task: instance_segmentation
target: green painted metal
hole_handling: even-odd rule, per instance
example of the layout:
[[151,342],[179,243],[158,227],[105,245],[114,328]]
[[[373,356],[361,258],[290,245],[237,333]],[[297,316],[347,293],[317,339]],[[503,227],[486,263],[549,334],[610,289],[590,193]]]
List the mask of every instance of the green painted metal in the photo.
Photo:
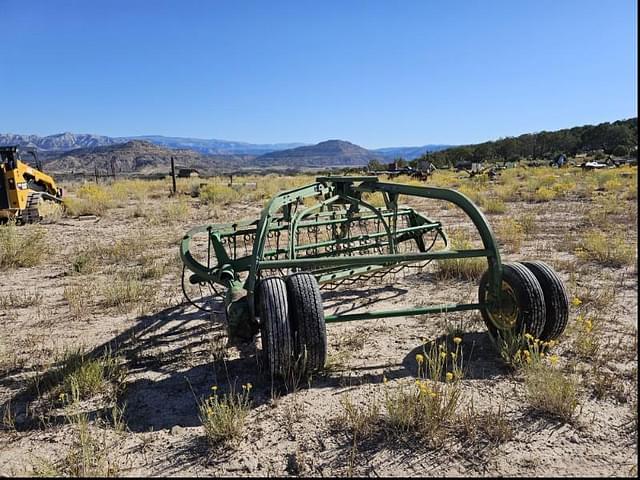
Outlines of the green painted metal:
[[329,315],[325,316],[325,323],[334,323],[346,321],[363,320],[368,320],[380,318],[387,318],[407,316],[413,316],[438,313],[438,314],[452,312],[474,310],[487,307],[486,305],[475,303],[469,304],[447,304],[428,306],[426,307],[418,306],[410,308],[382,311],[368,312],[349,314],[345,314]]
[[[264,208],[258,220],[200,226],[188,231],[180,244],[180,254],[185,267],[192,272],[191,282],[216,284],[235,292],[226,307],[233,307],[234,322],[246,322],[256,326],[254,293],[258,281],[263,275],[286,274],[300,269],[312,272],[320,283],[334,282],[386,270],[390,268],[435,260],[486,257],[489,273],[490,298],[500,298],[502,271],[500,255],[495,238],[485,217],[469,198],[455,190],[380,182],[377,177],[326,176],[317,178],[315,183],[280,193],[271,199]],[[476,228],[483,245],[482,249],[452,250],[442,224],[398,203],[402,195],[447,201],[454,204],[468,216]],[[396,310],[325,316],[328,322],[480,309],[486,307],[477,303],[461,304],[449,304]],[[194,237],[206,242],[206,257],[201,259],[194,255]],[[381,192],[386,206],[377,208],[363,196]],[[444,245],[442,249],[431,251],[439,238]],[[244,296],[242,300],[237,297],[240,290]],[[310,198],[316,202],[307,207]]]

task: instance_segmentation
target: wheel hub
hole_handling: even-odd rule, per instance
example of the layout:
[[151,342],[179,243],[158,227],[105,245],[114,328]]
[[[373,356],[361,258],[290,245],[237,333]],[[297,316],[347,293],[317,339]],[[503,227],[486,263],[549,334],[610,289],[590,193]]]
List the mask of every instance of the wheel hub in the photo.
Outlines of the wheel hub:
[[490,306],[487,310],[488,317],[495,326],[501,330],[512,330],[516,325],[519,314],[519,309],[515,293],[510,285],[506,282],[502,281],[499,298],[490,298]]

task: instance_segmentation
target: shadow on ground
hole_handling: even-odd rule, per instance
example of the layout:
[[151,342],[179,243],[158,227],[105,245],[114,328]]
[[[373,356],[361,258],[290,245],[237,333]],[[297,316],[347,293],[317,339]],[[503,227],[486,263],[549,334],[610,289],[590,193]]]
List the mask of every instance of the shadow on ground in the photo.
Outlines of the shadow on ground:
[[[241,389],[242,384],[252,383],[252,403],[254,407],[270,402],[274,394],[286,394],[292,387],[266,377],[261,370],[261,358],[255,343],[239,346],[240,354],[238,358],[224,359],[220,342],[226,341],[225,328],[220,316],[210,316],[192,308],[183,305],[166,309],[153,315],[139,317],[133,326],[89,352],[88,357],[98,358],[108,350],[126,358],[128,372],[125,392],[119,397],[119,402],[126,405],[125,415],[128,428],[135,432],[146,432],[180,426],[184,427],[199,426],[198,400],[209,395],[214,384],[220,393]],[[417,376],[416,354],[423,353],[423,345],[413,348],[399,363],[394,363],[353,367],[314,376],[309,386],[313,388],[341,387],[381,382],[381,370],[390,379]],[[504,370],[487,333],[472,332],[465,334],[462,346],[466,379],[487,379],[503,374]],[[39,388],[32,384],[9,400],[13,412],[26,414],[28,405],[41,395],[48,393],[42,386],[55,389],[56,367],[42,375]],[[19,430],[43,428],[43,422],[32,419],[16,425]],[[448,342],[450,351],[454,346],[449,336],[439,337],[436,342]],[[53,424],[66,421],[63,417],[55,418],[48,417],[46,423]],[[402,289],[394,289],[390,297],[401,295]],[[99,410],[89,412],[90,417],[103,413]],[[2,382],[12,382],[5,377]]]

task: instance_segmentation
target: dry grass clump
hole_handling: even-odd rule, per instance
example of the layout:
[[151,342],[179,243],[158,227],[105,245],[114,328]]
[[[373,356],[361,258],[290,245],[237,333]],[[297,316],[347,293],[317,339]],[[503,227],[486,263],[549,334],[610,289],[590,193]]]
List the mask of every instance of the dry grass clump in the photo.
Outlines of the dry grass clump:
[[506,212],[506,205],[501,199],[497,198],[490,198],[485,201],[484,206],[484,212],[491,214],[500,214]]
[[64,204],[69,215],[84,215],[89,214],[100,215],[104,214],[107,210],[114,207],[121,198],[115,196],[113,190],[105,186],[91,183],[86,183],[79,187],[76,193],[76,198],[70,197],[64,198]]
[[[456,279],[472,281],[478,280],[487,268],[487,262],[485,258],[461,258],[457,259],[445,259],[437,261],[437,267],[435,273],[436,279]],[[462,231],[454,231],[449,238],[450,242],[451,248],[455,250],[465,250],[474,248],[470,236],[466,233]]]
[[105,394],[112,398],[116,397],[122,386],[125,370],[120,359],[107,349],[99,356],[89,355],[84,348],[79,347],[66,350],[56,357],[51,368],[45,373],[34,378],[33,382],[38,392],[49,392],[50,398],[60,405],[65,405],[70,401],[76,402],[87,399],[99,394]]
[[[483,207],[486,201],[486,193],[484,190],[484,186],[481,190],[476,184],[463,184],[456,190],[460,193],[468,197],[472,202],[478,206]],[[475,178],[480,178],[479,176]]]
[[538,221],[536,215],[533,213],[526,213],[518,217],[518,224],[521,226],[523,235],[531,235],[535,234],[538,230]]
[[548,202],[555,199],[558,195],[557,191],[551,188],[545,187],[544,186],[539,188],[533,193],[531,197],[533,201],[538,202]]
[[121,265],[126,262],[141,261],[146,251],[153,251],[156,245],[156,241],[141,231],[124,238],[120,238],[110,243],[104,244],[92,242],[75,250],[70,259],[72,273],[91,273],[95,271],[100,264],[114,264]]
[[121,461],[113,452],[118,442],[110,440],[114,433],[118,434],[124,432],[126,425],[124,421],[124,406],[118,406],[116,401],[110,412],[111,417],[108,422],[98,414],[95,421],[91,425],[88,413],[80,411],[82,398],[78,390],[73,390],[71,396],[64,393],[60,395],[60,405],[64,410],[64,415],[68,424],[72,426],[72,444],[67,454],[53,461],[47,460],[37,460],[33,466],[34,474],[38,476],[65,476],[87,478],[116,476],[120,473]]
[[336,423],[341,429],[346,428],[351,435],[355,444],[360,439],[373,435],[377,430],[381,414],[379,403],[371,397],[363,408],[353,403],[351,397],[346,396],[339,399],[344,412],[336,418]]
[[211,395],[199,403],[199,417],[204,427],[207,440],[212,447],[222,444],[230,445],[239,443],[246,418],[249,414],[251,402],[249,395],[252,387],[250,383],[242,386],[242,392],[235,392],[233,388],[227,394],[217,394],[218,386],[213,386]]
[[[527,333],[523,334],[515,333],[506,329],[505,331],[499,331],[497,337],[490,337],[505,364],[511,368],[518,369],[528,367],[535,367],[542,364],[550,349],[554,347],[557,343],[555,340],[545,341],[538,339]],[[555,356],[553,361],[558,361]]]
[[0,270],[7,270],[22,267],[31,267],[39,264],[45,256],[48,251],[46,239],[46,230],[38,225],[26,225],[18,227],[15,223],[10,221],[5,225],[0,225]]
[[[113,452],[115,443],[109,441],[109,435],[107,430],[94,428],[90,425],[88,414],[82,413],[73,415],[68,415],[69,421],[73,426],[72,444],[68,453],[60,459],[54,462],[46,460],[37,461],[33,468],[35,476],[50,477],[76,477],[80,478],[113,477],[118,476],[120,472],[120,462]],[[98,430],[97,434],[94,430]]]
[[578,315],[572,328],[574,335],[572,344],[573,350],[579,358],[589,361],[595,359],[600,351],[601,326],[599,322],[590,317],[585,317],[582,315]]
[[85,283],[78,283],[78,284],[66,286],[63,291],[63,297],[67,302],[69,309],[69,313],[72,319],[77,320],[81,320],[87,318],[89,314],[89,303],[94,292],[92,286]]
[[511,252],[516,252],[520,251],[524,238],[524,228],[520,222],[511,218],[505,218],[497,224],[496,232],[497,236],[502,244]]
[[519,189],[517,184],[509,184],[505,185],[500,185],[496,187],[494,191],[497,199],[503,202],[509,203],[518,201],[520,197],[519,193]]
[[100,305],[107,308],[111,307],[115,308],[122,313],[129,311],[133,305],[137,305],[141,306],[147,303],[152,303],[155,298],[155,289],[150,285],[145,284],[139,280],[130,276],[122,278],[116,278],[102,285],[100,292],[102,298]]
[[9,292],[5,294],[0,294],[0,309],[13,309],[35,307],[40,306],[43,300],[43,296],[41,292],[37,290],[29,291],[31,290],[22,290],[19,292]]
[[573,378],[565,376],[557,367],[560,360],[559,356],[555,354],[550,354],[550,349],[556,345],[556,340],[542,341],[527,333],[522,335],[506,331],[500,334],[494,342],[504,362],[509,366],[522,372],[524,376],[526,398],[531,409],[560,418],[565,421],[572,420],[578,405],[578,382]]
[[225,205],[237,201],[243,197],[234,189],[224,184],[217,182],[213,183],[209,183],[199,189],[199,197],[204,204]]
[[384,402],[386,414],[383,418],[385,428],[392,436],[401,437],[419,435],[426,446],[433,447],[440,446],[453,425],[462,392],[458,384],[443,385],[425,380],[417,380],[414,388],[401,388],[395,392],[385,390],[385,398]]
[[574,418],[579,402],[578,382],[574,378],[564,375],[560,370],[543,364],[525,369],[525,394],[530,407],[536,411],[557,417],[564,421],[570,421]]
[[618,268],[635,263],[635,248],[622,237],[619,232],[605,233],[599,230],[593,230],[584,234],[578,241],[578,246],[576,249],[576,254],[581,261],[590,262],[595,262],[603,265]]
[[64,215],[64,204],[57,203],[53,201],[41,201],[38,207],[39,213],[45,221],[56,221],[61,219]]
[[461,395],[461,390],[457,382],[444,385],[438,382],[433,382],[426,380],[417,380],[415,386],[411,388],[401,388],[394,392],[385,390],[385,398],[384,403],[387,415],[383,417],[384,428],[394,437],[413,437],[417,435],[424,446],[433,448],[440,446],[453,427]]
[[144,203],[138,203],[132,214],[134,218],[144,218],[148,220],[151,225],[164,225],[188,220],[190,212],[190,205],[185,197],[181,197],[177,199],[164,200],[159,207],[149,208],[145,208]]
[[473,402],[471,402],[460,416],[461,432],[462,436],[466,443],[472,445],[482,441],[495,445],[501,444],[514,438],[514,431],[502,408],[499,405],[494,412],[494,408],[481,412],[475,409]]
[[424,439],[426,447],[438,447],[454,426],[461,395],[459,382],[463,377],[463,358],[461,346],[462,337],[454,337],[455,351],[449,351],[446,343],[431,342],[423,347],[423,353],[415,355],[418,368],[418,378],[414,388],[408,389],[403,387],[393,393],[386,389],[384,403],[387,414],[384,420],[386,428],[393,436],[418,435]]
[[65,372],[63,377],[61,399],[65,400],[68,396],[79,399],[85,399],[101,393],[110,393],[114,385],[119,386],[123,380],[124,370],[120,364],[120,360],[109,352],[98,358],[90,358],[81,349],[74,351],[68,352],[63,360],[64,364],[62,368]]

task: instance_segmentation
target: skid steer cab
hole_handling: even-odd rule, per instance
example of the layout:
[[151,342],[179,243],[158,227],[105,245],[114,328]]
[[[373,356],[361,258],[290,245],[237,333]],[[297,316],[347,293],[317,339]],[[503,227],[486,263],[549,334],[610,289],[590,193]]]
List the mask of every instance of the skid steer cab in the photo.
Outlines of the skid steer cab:
[[53,178],[44,173],[36,152],[32,150],[23,150],[32,157],[32,163],[28,164],[21,156],[22,151],[19,146],[0,146],[0,221],[5,221],[13,219],[22,224],[38,222],[41,218],[39,207],[43,201],[50,201],[61,203],[63,194],[62,189],[57,187]]

